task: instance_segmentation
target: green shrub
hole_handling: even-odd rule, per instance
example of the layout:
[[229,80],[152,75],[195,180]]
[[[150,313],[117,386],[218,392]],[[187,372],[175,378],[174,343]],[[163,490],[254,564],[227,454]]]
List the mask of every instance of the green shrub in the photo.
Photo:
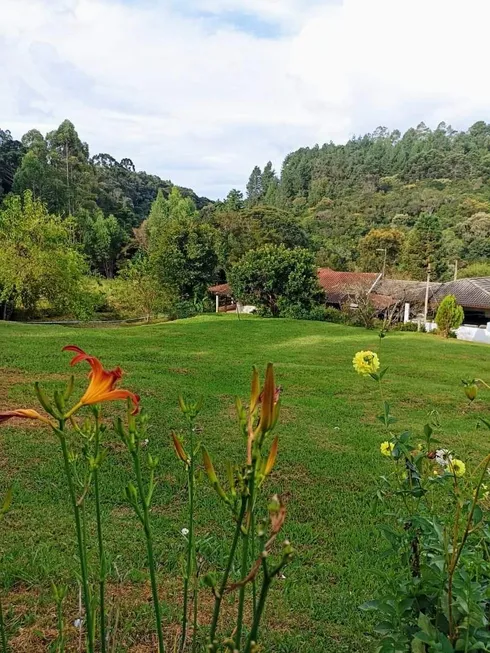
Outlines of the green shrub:
[[304,320],[319,321],[324,321],[326,308],[322,305],[318,305],[310,307],[306,307],[300,304],[292,304],[282,298],[277,302],[280,317]]
[[419,331],[418,323],[414,322],[408,322],[406,323],[397,323],[393,325],[392,324],[391,330],[395,331],[410,332],[415,332]]
[[324,309],[324,320],[328,322],[340,324],[344,323],[344,316],[340,310],[330,306],[329,306]]
[[456,299],[454,295],[447,295],[441,302],[437,311],[435,320],[437,324],[440,335],[447,338],[451,333],[451,332],[460,327],[464,319],[464,312],[461,306],[457,304]]

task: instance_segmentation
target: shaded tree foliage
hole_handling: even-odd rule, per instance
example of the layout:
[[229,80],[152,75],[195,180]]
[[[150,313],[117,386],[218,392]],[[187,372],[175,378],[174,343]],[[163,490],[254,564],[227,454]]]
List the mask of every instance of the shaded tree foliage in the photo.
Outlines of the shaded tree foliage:
[[386,273],[392,272],[398,262],[400,254],[405,238],[404,232],[393,228],[385,229],[371,229],[360,241],[359,246],[359,266],[361,270],[369,272],[381,272],[386,262]]
[[432,278],[438,279],[442,277],[447,269],[447,265],[442,247],[442,232],[439,220],[436,215],[422,214],[413,228],[408,235],[406,239],[402,254],[402,266],[412,279],[417,279],[422,280],[426,278],[429,265],[431,269]]
[[[74,215],[77,226],[77,235],[89,259],[92,270],[111,277],[114,272],[116,259],[123,258],[134,250],[125,246],[133,237],[133,230],[141,228],[142,223],[148,216],[152,204],[160,191],[163,200],[172,199],[175,188],[170,181],[137,170],[132,160],[126,157],[118,161],[108,153],[100,153],[90,157],[88,145],[81,140],[73,124],[65,119],[58,128],[44,135],[36,129],[29,130],[20,141],[14,140],[9,131],[0,130],[0,199],[10,192],[21,196],[28,190],[34,199],[39,199],[46,205],[48,212],[66,218]],[[180,188],[178,192],[179,201],[183,200],[191,206],[193,215],[210,202],[205,198],[200,198],[190,189]]]
[[266,244],[283,244],[289,248],[308,246],[308,236],[299,222],[286,211],[272,207],[258,205],[252,208],[240,211],[219,212],[215,214],[214,223],[219,233],[219,248],[220,262],[224,269],[227,269],[241,258],[246,252]]
[[200,301],[206,296],[208,287],[214,280],[218,263],[216,251],[217,235],[216,231],[211,225],[188,218],[174,219],[169,220],[164,229],[158,231],[150,239],[150,259],[155,275],[168,294],[173,294],[175,300],[186,300]]
[[0,300],[5,318],[8,307],[21,308],[29,312],[34,311],[42,300],[49,301],[56,311],[77,313],[86,308],[84,304],[91,297],[83,296],[82,284],[88,270],[84,258],[73,244],[69,226],[60,217],[49,214],[47,208],[39,199],[35,199],[30,191],[26,191],[22,197],[11,195],[6,199],[0,214]]

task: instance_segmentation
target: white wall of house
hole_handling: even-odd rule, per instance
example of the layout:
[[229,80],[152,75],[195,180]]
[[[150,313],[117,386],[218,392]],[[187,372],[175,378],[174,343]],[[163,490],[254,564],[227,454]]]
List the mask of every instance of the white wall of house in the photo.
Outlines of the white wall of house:
[[[477,342],[485,344],[490,344],[490,321],[485,327],[461,326],[456,331],[457,339],[466,341]],[[429,333],[437,328],[437,324],[434,322],[426,322],[426,329]]]

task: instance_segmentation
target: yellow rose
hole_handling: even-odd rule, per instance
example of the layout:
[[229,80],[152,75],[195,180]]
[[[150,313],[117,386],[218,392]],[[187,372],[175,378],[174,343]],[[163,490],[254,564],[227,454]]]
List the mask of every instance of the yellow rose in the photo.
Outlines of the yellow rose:
[[450,472],[454,474],[457,477],[461,477],[465,475],[466,469],[465,463],[458,459],[452,459],[449,463],[448,465]]
[[381,442],[380,448],[381,454],[385,456],[390,457],[392,454],[394,448],[394,444],[390,442],[386,441],[382,443]]
[[377,372],[380,366],[380,362],[377,354],[371,351],[360,351],[355,354],[353,361],[354,368],[359,374],[363,375],[367,375],[372,374]]

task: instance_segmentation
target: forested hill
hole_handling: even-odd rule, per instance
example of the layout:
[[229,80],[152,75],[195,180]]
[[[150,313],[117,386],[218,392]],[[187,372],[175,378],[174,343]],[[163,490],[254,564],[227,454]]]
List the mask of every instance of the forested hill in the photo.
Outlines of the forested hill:
[[[65,120],[59,127],[43,136],[37,129],[30,130],[20,140],[15,140],[9,131],[0,129],[0,199],[11,192],[21,196],[26,190],[32,191],[33,195],[44,202],[50,213],[62,216],[75,215],[85,211],[92,213],[100,209],[105,216],[112,215],[126,231],[139,225],[148,215],[152,203],[155,199],[159,187],[167,197],[173,185],[170,181],[136,170],[131,158],[125,158],[118,162],[111,154],[101,153],[90,156],[88,145],[81,141],[74,126],[69,120]],[[210,201],[198,196],[190,189],[180,188],[182,195],[191,198],[199,209]]]
[[[417,278],[425,276],[424,267],[431,261],[439,277],[449,275],[451,265],[457,258],[464,264],[486,261],[490,256],[490,125],[481,120],[465,131],[457,132],[443,122],[433,131],[423,123],[403,133],[380,127],[371,134],[352,138],[344,145],[327,144],[302,148],[286,156],[279,177],[268,163],[262,171],[257,165],[252,172],[247,187],[247,201],[248,205],[265,204],[287,210],[297,216],[310,233],[319,264],[341,269],[381,269],[384,248],[388,249],[388,264],[400,273]],[[430,240],[428,247],[422,246],[424,241]]]

